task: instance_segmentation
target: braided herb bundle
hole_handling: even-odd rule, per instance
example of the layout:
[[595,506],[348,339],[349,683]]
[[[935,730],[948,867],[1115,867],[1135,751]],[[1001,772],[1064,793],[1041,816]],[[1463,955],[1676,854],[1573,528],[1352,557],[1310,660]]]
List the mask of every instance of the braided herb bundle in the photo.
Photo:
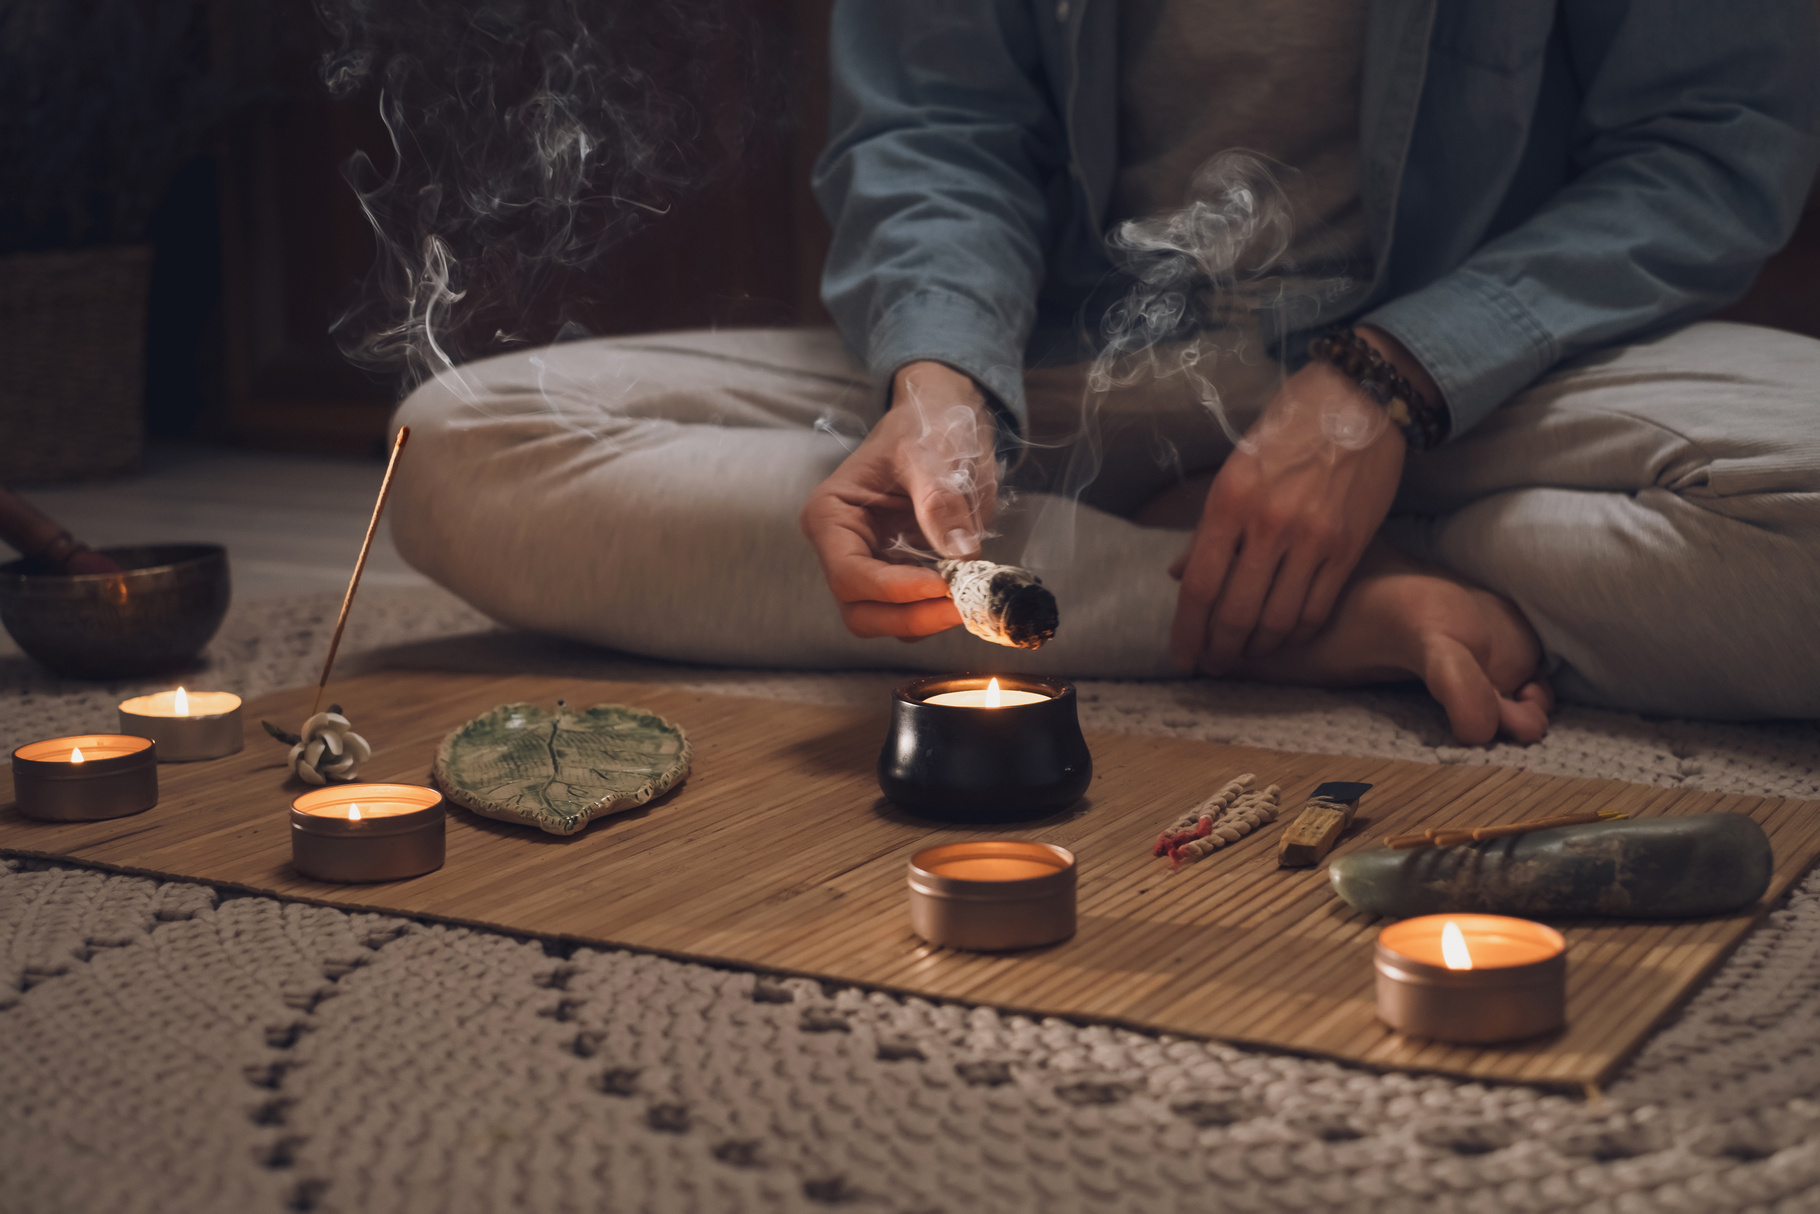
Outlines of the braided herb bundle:
[[967,561],[947,559],[936,562],[935,568],[949,584],[951,595],[969,633],[995,644],[1034,650],[1053,638],[1060,619],[1054,594],[1041,584],[1040,578],[1024,569],[981,560]]
[[1223,787],[1180,818],[1160,835],[1153,850],[1153,856],[1167,855],[1173,847],[1197,837],[1195,833],[1202,818],[1218,817],[1239,796],[1249,789],[1255,781],[1254,773],[1244,773],[1231,780]]
[[1281,788],[1273,784],[1262,790],[1251,791],[1256,778],[1251,772],[1230,780],[1223,788],[1180,819],[1159,836],[1152,854],[1159,856],[1167,855],[1175,866],[1196,861],[1276,820],[1280,809],[1278,798]]

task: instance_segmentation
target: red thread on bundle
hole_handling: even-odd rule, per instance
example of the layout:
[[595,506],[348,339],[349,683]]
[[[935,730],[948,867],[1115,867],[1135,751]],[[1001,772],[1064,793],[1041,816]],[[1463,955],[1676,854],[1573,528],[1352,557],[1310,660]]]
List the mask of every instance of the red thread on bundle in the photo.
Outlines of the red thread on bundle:
[[1212,816],[1202,816],[1194,827],[1171,832],[1166,832],[1159,837],[1153,849],[1153,855],[1160,857],[1167,854],[1174,860],[1175,853],[1182,844],[1207,836],[1212,831],[1214,820]]

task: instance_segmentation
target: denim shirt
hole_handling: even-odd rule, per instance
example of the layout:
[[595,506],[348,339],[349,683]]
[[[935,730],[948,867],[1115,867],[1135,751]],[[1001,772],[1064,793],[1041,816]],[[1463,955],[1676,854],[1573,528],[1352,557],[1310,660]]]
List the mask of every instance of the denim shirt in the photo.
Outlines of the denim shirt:
[[[1276,319],[1274,337],[1339,318],[1372,323],[1397,337],[1436,379],[1458,436],[1561,359],[1692,320],[1740,296],[1795,226],[1820,155],[1820,14],[1809,0],[1372,0],[1362,75],[1360,192],[1376,269],[1367,293],[1349,298],[1350,316]],[[832,24],[832,139],[815,167],[814,189],[834,228],[822,294],[853,354],[880,376],[918,359],[938,360],[972,375],[1020,421],[1025,417],[1022,370],[1029,360],[1065,357],[1117,281],[1103,240],[1118,155],[1117,0],[838,0]]]

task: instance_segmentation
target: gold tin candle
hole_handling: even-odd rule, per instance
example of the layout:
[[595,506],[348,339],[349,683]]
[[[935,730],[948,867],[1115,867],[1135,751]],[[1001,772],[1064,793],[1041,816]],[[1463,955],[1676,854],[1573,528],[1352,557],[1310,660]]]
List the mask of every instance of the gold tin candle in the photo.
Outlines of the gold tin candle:
[[1393,1028],[1409,1035],[1460,1044],[1483,1044],[1519,1040],[1555,1030],[1565,1024],[1566,942],[1558,931],[1520,918],[1477,914],[1437,914],[1408,919],[1382,928],[1377,940],[1375,961],[1378,1016]]
[[240,696],[223,692],[191,692],[181,689],[131,698],[118,704],[121,731],[153,739],[157,744],[159,761],[168,763],[219,758],[242,750],[244,743]]
[[50,739],[24,745],[11,752],[15,802],[22,817],[58,822],[104,820],[137,814],[155,806],[158,799],[156,746],[149,738],[123,735],[93,734]]
[[446,817],[442,797],[434,789],[402,784],[346,784],[311,791],[295,799],[290,815],[294,867],[306,876],[334,883],[363,883],[401,880],[437,870],[444,864]]
[[916,853],[910,861],[908,879],[912,929],[931,944],[968,950],[997,951],[1037,947],[1065,940],[1076,931],[1077,865],[1072,852],[1055,845],[1015,841],[978,841],[937,846]]

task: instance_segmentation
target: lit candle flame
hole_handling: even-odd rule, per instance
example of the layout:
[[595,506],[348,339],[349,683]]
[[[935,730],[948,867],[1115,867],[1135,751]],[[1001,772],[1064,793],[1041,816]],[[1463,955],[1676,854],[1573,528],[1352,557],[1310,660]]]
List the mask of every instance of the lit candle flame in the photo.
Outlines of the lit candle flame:
[[1473,968],[1473,961],[1462,931],[1454,920],[1447,920],[1442,935],[1442,954],[1446,967],[1452,970],[1469,970]]
[[178,687],[174,697],[174,714],[180,716],[189,716],[189,708],[187,694],[183,687]]
[[[357,804],[350,804],[348,816],[350,821],[356,821],[361,820],[361,814]],[[1470,965],[1470,959],[1467,964]]]
[[997,678],[992,678],[989,682],[985,696],[985,707],[997,708],[1002,706],[1002,698],[1001,691]]
[[73,763],[81,763],[85,761],[84,757],[79,747],[72,748],[72,753],[69,761]]

